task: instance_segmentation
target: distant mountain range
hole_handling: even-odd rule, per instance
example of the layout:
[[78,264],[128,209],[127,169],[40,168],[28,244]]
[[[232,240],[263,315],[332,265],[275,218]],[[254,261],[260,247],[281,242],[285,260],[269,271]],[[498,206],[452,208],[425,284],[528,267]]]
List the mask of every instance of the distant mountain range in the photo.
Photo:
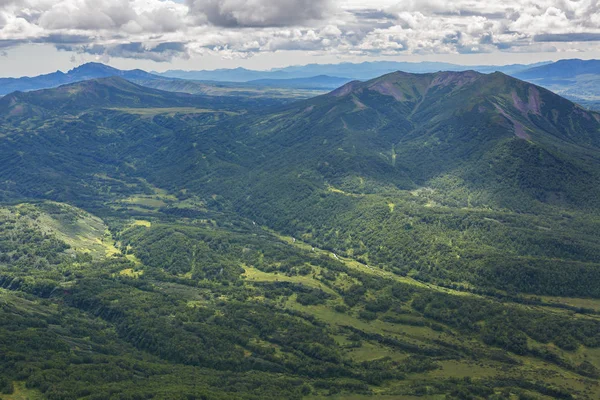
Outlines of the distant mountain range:
[[193,107],[202,109],[207,108],[219,108],[227,111],[261,109],[279,105],[283,102],[276,97],[270,98],[256,98],[251,95],[247,96],[211,96],[170,91],[165,91],[139,85],[118,76],[94,79],[63,85],[57,88],[44,89],[27,92],[14,92],[0,98],[0,121],[4,119],[17,120],[25,120],[35,118],[46,118],[50,115],[57,113],[68,114],[77,114],[83,110],[98,109],[114,109],[123,107],[160,108]]
[[162,90],[214,96],[231,96],[276,97],[292,100],[310,97],[318,93],[332,90],[353,80],[365,81],[375,77],[399,71],[411,73],[431,73],[441,71],[457,71],[472,70],[483,73],[500,72],[541,86],[592,109],[600,109],[600,60],[584,60],[572,59],[526,65],[520,64],[501,66],[470,66],[433,62],[414,63],[381,61],[375,62],[331,64],[314,64],[262,71],[241,68],[206,71],[168,71],[164,73],[151,73],[140,70],[121,70],[98,63],[84,64],[65,73],[60,71],[34,77],[10,78],[0,78],[0,96],[16,91],[29,91],[56,87],[61,85],[93,79],[112,77],[120,77],[138,84]]
[[4,95],[16,91],[28,91],[56,87],[65,84],[94,79],[117,76],[128,80],[147,79],[166,79],[138,69],[132,70],[121,70],[99,63],[86,63],[65,73],[58,71],[53,73],[32,77],[10,78],[0,78],[0,95]]
[[412,73],[428,73],[442,71],[451,71],[474,70],[484,73],[499,71],[510,75],[519,71],[547,64],[548,62],[526,65],[519,64],[502,66],[468,66],[437,62],[421,62],[417,63],[409,62],[378,61],[374,62],[327,64],[312,64],[301,66],[293,66],[265,71],[249,70],[244,68],[192,71],[173,70],[155,74],[165,77],[182,79],[239,82],[245,82],[268,79],[275,79],[279,80],[288,79],[311,78],[317,76],[328,76],[343,77],[353,80],[366,80],[397,71],[402,71]]
[[302,89],[334,89],[352,81],[352,79],[325,75],[319,75],[314,77],[302,78],[280,79],[260,79],[247,82],[249,84],[268,87],[282,87]]
[[528,69],[515,74],[515,77],[543,86],[554,92],[591,108],[600,109],[600,60],[586,60],[573,59],[569,60],[561,60],[554,63]]

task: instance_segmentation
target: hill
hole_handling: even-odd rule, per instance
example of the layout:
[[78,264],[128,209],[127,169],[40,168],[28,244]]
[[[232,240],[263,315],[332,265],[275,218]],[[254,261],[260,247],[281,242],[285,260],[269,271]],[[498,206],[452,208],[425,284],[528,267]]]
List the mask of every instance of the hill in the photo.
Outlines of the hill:
[[[248,140],[247,145],[273,155],[267,163],[281,162],[281,168],[300,167],[290,162],[309,156],[319,157],[310,161],[315,166],[327,161],[328,167],[323,178],[337,184],[362,176],[383,187],[393,184],[406,190],[429,185],[432,179],[442,180],[450,172],[465,185],[459,189],[477,190],[487,198],[486,205],[516,208],[510,201],[517,200],[524,208],[536,201],[567,205],[594,202],[593,198],[585,195],[588,191],[587,179],[596,179],[597,165],[581,163],[583,153],[595,158],[600,141],[600,116],[584,109],[543,89],[498,73],[486,75],[471,71],[415,75],[398,72],[365,83],[352,82],[327,95],[279,110],[273,117],[261,117],[258,122],[231,131],[255,131],[257,136],[236,137],[237,140]],[[509,183],[506,173],[518,159],[527,174],[515,171]],[[536,162],[556,163],[551,168]],[[540,153],[538,158],[530,160],[530,154]],[[489,163],[493,160],[494,169],[490,170]]]
[[600,60],[588,60],[570,59],[568,60],[561,60],[553,63],[524,70],[514,75],[519,78],[545,87],[553,91],[574,101],[593,108],[597,108],[597,104],[600,100]]
[[522,79],[541,79],[556,80],[572,78],[581,75],[587,75],[592,74],[596,75],[600,74],[600,60],[563,59],[556,62],[527,69],[514,75]]
[[57,88],[28,92],[15,92],[0,98],[0,114],[7,118],[25,119],[35,116],[47,116],[53,113],[76,113],[86,110],[101,108],[157,108],[190,107],[224,108],[232,110],[238,110],[250,107],[264,107],[275,104],[280,104],[279,100],[272,98],[255,99],[230,96],[224,97],[214,96],[210,97],[177,92],[164,91],[138,85],[120,77],[109,77],[89,80],[61,86]]
[[365,82],[351,82],[330,93],[300,102],[269,107],[254,98],[225,99],[219,108],[219,97],[181,95],[145,88],[118,78],[99,79],[36,92],[11,94],[0,101],[0,386],[1,398],[142,398],[281,399],[350,398],[597,399],[600,395],[600,244],[598,191],[600,171],[600,116],[540,87],[497,73],[487,75],[471,71],[422,74],[394,73]]
[[65,73],[58,71],[54,73],[33,77],[11,78],[0,78],[0,95],[4,95],[16,91],[27,91],[51,88],[70,83],[78,82],[93,79],[104,78],[113,76],[131,80],[136,79],[164,79],[159,76],[148,73],[139,69],[127,71],[119,70],[103,64],[97,63],[87,63],[73,69]]
[[[557,259],[583,262],[593,275],[600,271],[594,257],[599,253],[596,238],[589,242],[583,235],[575,248],[552,248],[562,240],[553,235],[561,229],[547,218],[561,212],[593,216],[598,208],[600,173],[600,117],[544,89],[498,73],[487,75],[472,72],[413,75],[399,72],[364,83],[354,81],[325,96],[288,106],[266,115],[231,120],[202,134],[202,145],[181,150],[178,163],[152,173],[154,182],[173,191],[194,190],[222,195],[221,207],[230,207],[245,216],[296,237],[310,237],[318,247],[329,248],[337,253],[357,255],[364,262],[387,265],[400,273],[416,273],[426,279],[498,284],[500,265],[544,270],[545,279],[558,283]],[[521,213],[541,218],[539,227],[549,225],[549,235],[530,230]],[[440,219],[447,242],[437,251],[439,229],[425,222]],[[571,294],[596,292],[590,280]],[[509,283],[520,291],[533,282],[526,278]],[[537,287],[536,293],[557,294],[565,289]],[[208,158],[205,165],[193,161],[202,154]],[[473,225],[462,226],[462,218],[473,218]],[[231,145],[220,151],[216,144],[225,141]],[[514,255],[498,262],[505,250]],[[472,230],[470,239],[465,241],[465,230]],[[513,222],[507,230],[507,214]],[[576,227],[568,228],[574,236]]]
[[[0,97],[17,91],[24,92],[53,88],[83,81],[114,77],[124,79],[139,85],[166,91],[221,97],[226,97],[272,99],[279,103],[308,98],[323,93],[317,92],[310,88],[287,86],[283,84],[269,88],[264,85],[253,85],[233,83],[198,82],[180,79],[173,79],[146,72],[138,69],[129,71],[121,70],[99,63],[86,63],[65,73],[58,71],[54,73],[34,77],[12,78],[0,78]],[[322,86],[316,89],[323,90]]]
[[239,82],[226,82],[198,81],[179,79],[165,79],[163,80],[134,80],[135,83],[146,87],[173,92],[177,92],[208,96],[223,96],[250,98],[277,99],[282,103],[311,98],[322,94],[328,90],[321,87],[316,89],[302,87],[308,85],[301,85],[297,88],[285,85],[286,80],[273,82],[272,86],[258,84]]

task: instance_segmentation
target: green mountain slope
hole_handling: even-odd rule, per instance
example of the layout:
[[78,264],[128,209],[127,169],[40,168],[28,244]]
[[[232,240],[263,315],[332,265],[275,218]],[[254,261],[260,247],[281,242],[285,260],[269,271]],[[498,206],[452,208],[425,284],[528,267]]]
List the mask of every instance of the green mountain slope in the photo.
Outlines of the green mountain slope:
[[[415,75],[398,73],[365,83],[351,83],[328,95],[277,110],[271,114],[232,119],[214,129],[184,140],[196,143],[193,147],[181,142],[174,151],[179,162],[149,171],[152,180],[175,191],[184,190],[207,196],[218,194],[217,206],[231,209],[296,237],[307,237],[316,245],[372,263],[447,284],[468,283],[542,294],[597,296],[599,245],[593,226],[597,223],[600,167],[598,146],[599,116],[545,90],[500,74],[484,75],[470,72]],[[530,270],[547,282],[559,282],[565,271],[586,271],[590,278],[570,285],[540,284],[524,275],[512,281],[499,271],[505,268]]]
[[353,82],[329,94],[293,104],[268,108],[253,98],[215,100],[148,89],[116,78],[86,82],[46,91],[9,95],[0,102],[0,398],[94,399],[117,398],[191,399],[443,398],[598,399],[600,370],[600,243],[598,194],[600,117],[548,91],[503,75],[466,72],[414,75],[397,72],[368,82]]
[[38,115],[50,116],[54,113],[78,113],[85,110],[104,108],[163,108],[186,107],[227,108],[239,110],[250,107],[264,107],[280,103],[271,98],[259,99],[253,99],[242,97],[222,97],[214,96],[210,97],[158,90],[138,85],[119,77],[110,77],[64,85],[54,89],[47,89],[30,92],[15,92],[0,98],[0,114],[5,118],[27,118]]
[[581,162],[582,158],[597,158],[597,149],[600,144],[600,115],[586,111],[547,91],[500,74],[484,75],[468,72],[419,75],[397,73],[365,83],[351,83],[326,96],[291,107],[248,127],[256,132],[256,137],[249,135],[242,138],[248,146],[262,147],[273,155],[264,162],[272,165],[279,162],[282,167],[296,168],[296,162],[328,163],[326,168],[321,168],[324,178],[335,184],[361,176],[383,186],[391,183],[404,188],[427,186],[435,180],[443,180],[450,175],[463,181],[467,189],[489,192],[487,205],[505,206],[517,196],[528,204],[530,199],[551,203],[557,201],[580,205],[595,201],[596,196],[587,196],[590,180],[597,183],[597,163],[588,164]]

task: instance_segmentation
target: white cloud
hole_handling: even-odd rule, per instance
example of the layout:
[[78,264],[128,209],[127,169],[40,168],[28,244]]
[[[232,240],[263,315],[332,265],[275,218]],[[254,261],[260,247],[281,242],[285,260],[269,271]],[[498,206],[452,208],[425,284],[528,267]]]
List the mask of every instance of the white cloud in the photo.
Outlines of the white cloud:
[[158,61],[168,61],[175,57],[207,54],[220,54],[228,58],[238,57],[246,58],[258,53],[285,50],[301,50],[317,54],[340,55],[452,54],[503,51],[553,51],[576,47],[575,43],[600,43],[600,0],[455,0],[451,2],[443,0],[188,0],[184,3],[164,0],[0,0],[0,49],[30,42],[55,44],[59,49],[108,57],[145,58]]
[[314,20],[320,20],[326,17],[333,9],[334,2],[330,0],[279,0],[275,1],[269,0],[185,0],[192,15],[200,16],[213,25],[227,27],[258,27],[299,25]]

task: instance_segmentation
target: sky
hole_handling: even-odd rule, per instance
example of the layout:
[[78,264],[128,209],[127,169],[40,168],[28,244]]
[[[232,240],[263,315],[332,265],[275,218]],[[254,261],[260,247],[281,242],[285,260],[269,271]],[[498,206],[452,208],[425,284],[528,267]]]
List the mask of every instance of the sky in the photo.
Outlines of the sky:
[[567,58],[600,58],[600,0],[263,0],[0,0],[0,76],[24,76],[69,69],[88,61],[103,62],[122,69],[139,68],[154,71],[173,69],[191,70],[242,67],[256,69],[268,69],[300,64],[374,61],[379,60],[451,62],[464,65],[528,63]]

